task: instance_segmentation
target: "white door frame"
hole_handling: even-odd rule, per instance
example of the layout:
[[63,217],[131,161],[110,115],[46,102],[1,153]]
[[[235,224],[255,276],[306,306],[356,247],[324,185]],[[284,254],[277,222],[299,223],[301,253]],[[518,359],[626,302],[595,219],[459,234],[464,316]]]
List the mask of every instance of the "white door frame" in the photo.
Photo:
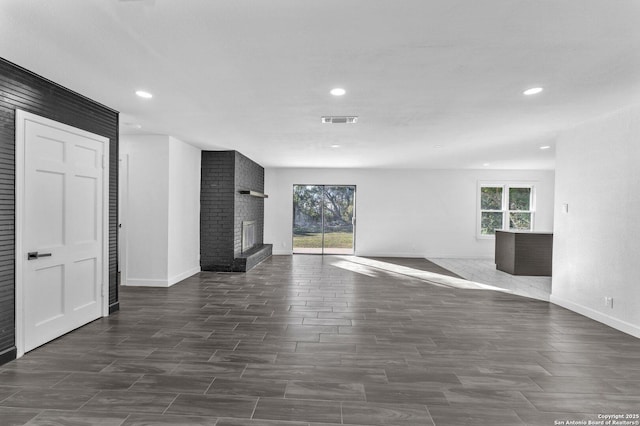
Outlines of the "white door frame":
[[129,188],[129,154],[124,154],[119,160],[119,183],[118,187],[119,198],[118,202],[119,214],[118,233],[119,237],[118,242],[118,264],[120,271],[120,285],[127,285],[128,269],[128,264],[127,260],[128,252],[128,228]]
[[17,354],[17,358],[24,356],[25,346],[24,333],[25,329],[24,306],[24,274],[23,270],[25,266],[26,254],[23,249],[25,202],[25,134],[26,123],[30,121],[86,137],[104,141],[104,151],[102,163],[103,171],[103,216],[102,230],[103,236],[102,259],[102,317],[109,315],[109,230],[109,139],[89,132],[20,110],[16,110],[16,122],[15,155],[16,159],[15,182],[15,320],[16,328],[15,333]]

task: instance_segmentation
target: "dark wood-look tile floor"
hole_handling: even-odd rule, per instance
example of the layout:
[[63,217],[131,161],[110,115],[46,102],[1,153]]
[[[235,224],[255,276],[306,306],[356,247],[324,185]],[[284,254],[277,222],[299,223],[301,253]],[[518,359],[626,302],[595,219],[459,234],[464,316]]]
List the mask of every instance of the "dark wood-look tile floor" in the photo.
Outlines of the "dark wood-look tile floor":
[[94,425],[117,426],[152,425],[278,426],[379,425],[555,425],[565,421],[598,421],[598,414],[640,414],[640,340],[549,303],[489,290],[453,288],[385,270],[385,262],[434,272],[428,260],[377,259],[376,268],[350,262],[349,257],[275,256],[248,273],[200,273],[168,289],[121,288],[121,312],[92,323],[0,367],[0,425]]

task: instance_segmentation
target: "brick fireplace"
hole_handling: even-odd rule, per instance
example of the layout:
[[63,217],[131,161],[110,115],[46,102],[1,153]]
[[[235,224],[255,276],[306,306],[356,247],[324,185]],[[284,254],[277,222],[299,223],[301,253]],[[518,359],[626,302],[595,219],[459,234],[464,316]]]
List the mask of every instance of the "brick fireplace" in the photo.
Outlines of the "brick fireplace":
[[201,203],[201,269],[209,271],[233,271],[246,272],[272,254],[272,244],[264,244],[263,238],[264,230],[264,169],[259,165],[237,151],[202,151]]

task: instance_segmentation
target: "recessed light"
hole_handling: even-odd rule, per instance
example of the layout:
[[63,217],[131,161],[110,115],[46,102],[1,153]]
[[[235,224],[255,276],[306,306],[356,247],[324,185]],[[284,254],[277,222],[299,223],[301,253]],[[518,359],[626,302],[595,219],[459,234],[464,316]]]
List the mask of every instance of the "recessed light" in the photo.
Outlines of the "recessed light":
[[486,167],[490,166],[490,163],[483,163],[483,166]]
[[533,87],[535,88],[531,88],[524,91],[523,94],[528,96],[537,94],[543,91],[543,88],[541,87]]
[[334,96],[343,96],[345,93],[346,95],[346,90],[342,88],[334,88],[329,92]]
[[541,146],[540,149],[542,150],[546,150],[551,148],[551,146],[547,145],[545,146]]
[[150,93],[145,91],[139,90],[137,92],[136,90],[136,95],[143,98],[148,99],[152,98],[154,96]]
[[442,148],[442,145],[435,145],[434,148],[438,149]]
[[333,148],[340,148],[341,145],[337,144],[334,144],[329,147]]

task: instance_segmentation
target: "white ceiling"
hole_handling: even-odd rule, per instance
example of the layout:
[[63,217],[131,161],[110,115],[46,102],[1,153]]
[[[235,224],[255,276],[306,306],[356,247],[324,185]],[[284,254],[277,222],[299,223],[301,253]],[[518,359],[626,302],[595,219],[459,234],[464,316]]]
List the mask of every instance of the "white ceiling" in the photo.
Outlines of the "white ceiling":
[[[640,0],[106,0],[0,0],[0,56],[121,112],[121,133],[166,133],[205,149],[236,149],[266,167],[522,168],[553,169],[556,132],[611,111],[640,102]],[[323,115],[358,115],[360,120],[354,125],[320,123]],[[546,88],[540,95],[525,97],[521,92],[536,85]],[[339,99],[328,94],[331,87],[344,87],[348,93]],[[133,94],[140,88],[155,94],[152,100],[143,100]],[[539,150],[541,145],[552,145],[552,150]]]

